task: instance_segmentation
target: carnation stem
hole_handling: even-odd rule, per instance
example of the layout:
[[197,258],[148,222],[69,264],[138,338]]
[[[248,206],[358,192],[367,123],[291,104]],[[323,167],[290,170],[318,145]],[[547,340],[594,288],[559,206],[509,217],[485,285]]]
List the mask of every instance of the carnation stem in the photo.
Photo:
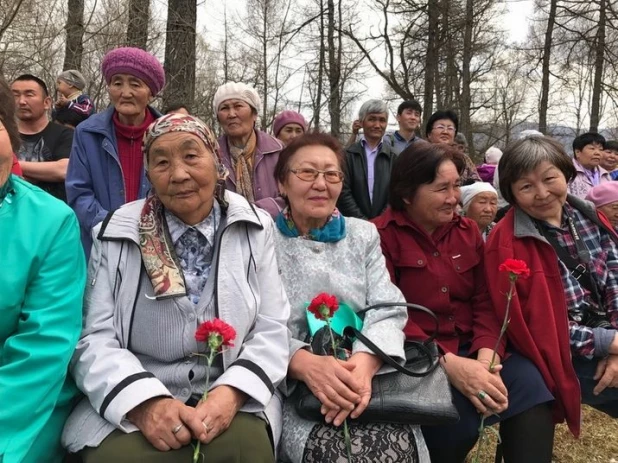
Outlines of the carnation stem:
[[[517,275],[511,273],[510,278],[510,287],[508,292],[506,295],[507,301],[505,313],[499,336],[494,347],[489,367],[489,371],[492,372],[495,366],[495,362],[499,346],[507,330],[510,320],[510,308],[511,302],[514,292]],[[486,438],[485,420],[487,416],[482,416],[479,428],[479,439],[475,455],[471,463],[480,463],[480,457],[481,449]]]
[[[352,463],[351,440],[347,420],[346,418],[343,423],[344,429],[344,439],[346,450],[348,463]],[[337,359],[336,345],[333,333],[330,322],[330,316],[325,318],[327,324],[330,336],[331,345],[335,359]]]
[[[204,402],[207,398],[209,386],[210,374],[211,367],[215,358],[218,352],[210,348],[210,352],[207,358],[206,381],[205,386],[205,390],[198,404]],[[194,451],[193,458],[193,463],[197,463],[200,456],[200,452],[201,442],[198,438]]]

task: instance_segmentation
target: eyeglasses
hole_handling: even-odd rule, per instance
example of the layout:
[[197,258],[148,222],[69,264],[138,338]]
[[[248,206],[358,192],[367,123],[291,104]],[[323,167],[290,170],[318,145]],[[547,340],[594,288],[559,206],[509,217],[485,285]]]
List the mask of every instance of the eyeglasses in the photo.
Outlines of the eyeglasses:
[[299,179],[308,182],[313,182],[318,178],[319,174],[323,174],[325,181],[329,183],[334,184],[342,182],[344,177],[343,172],[336,170],[331,170],[327,171],[319,170],[311,168],[299,168],[297,169],[290,169],[290,172],[294,173]]
[[455,128],[456,127],[452,126],[437,125],[432,128],[439,131],[445,131],[454,133],[455,132]]

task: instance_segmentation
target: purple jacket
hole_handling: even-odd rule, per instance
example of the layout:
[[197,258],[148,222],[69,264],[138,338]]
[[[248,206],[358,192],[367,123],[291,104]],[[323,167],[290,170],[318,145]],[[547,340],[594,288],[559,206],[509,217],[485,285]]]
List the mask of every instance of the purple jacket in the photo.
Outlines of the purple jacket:
[[[257,141],[254,161],[253,182],[255,205],[267,211],[273,217],[277,216],[285,204],[279,193],[277,182],[274,176],[274,172],[281,150],[285,147],[279,140],[264,132],[256,130]],[[232,166],[227,137],[224,135],[218,138],[220,158],[222,162],[227,168],[229,172],[229,176],[226,182],[226,187],[229,191],[237,192],[236,185],[235,172]]]
[[[577,160],[573,159],[573,164],[576,171],[576,177],[569,183],[568,188],[569,193],[582,199],[584,199],[589,191],[595,186],[588,176],[584,168]],[[610,175],[606,170],[599,166],[598,168],[598,173],[599,183],[601,183],[612,180]]]
[[477,167],[477,171],[480,177],[483,182],[493,183],[494,175],[496,169],[496,165],[487,164],[483,164]]

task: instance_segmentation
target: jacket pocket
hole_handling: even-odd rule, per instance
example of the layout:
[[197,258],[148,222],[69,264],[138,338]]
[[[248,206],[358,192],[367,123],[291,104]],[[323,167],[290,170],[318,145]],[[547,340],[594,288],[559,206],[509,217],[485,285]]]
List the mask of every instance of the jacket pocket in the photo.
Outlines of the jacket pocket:
[[417,250],[410,250],[400,249],[400,253],[393,261],[395,267],[420,268],[424,268],[427,264],[427,260],[425,254]]
[[475,252],[465,250],[459,253],[454,253],[449,256],[451,264],[452,264],[454,269],[457,273],[462,274],[467,272],[473,269],[480,263],[480,256]]

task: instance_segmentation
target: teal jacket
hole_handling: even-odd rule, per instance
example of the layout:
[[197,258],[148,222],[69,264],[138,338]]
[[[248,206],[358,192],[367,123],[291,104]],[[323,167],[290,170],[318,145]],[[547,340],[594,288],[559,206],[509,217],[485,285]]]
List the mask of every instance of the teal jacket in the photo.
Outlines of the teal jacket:
[[67,369],[81,331],[83,293],[85,286],[85,260],[80,240],[79,224],[73,212],[67,205],[18,177],[12,175],[8,181],[9,192],[0,203],[0,460],[4,463],[62,462],[63,453],[60,443],[60,436],[64,423],[75,401],[77,390],[71,378],[67,376]]

